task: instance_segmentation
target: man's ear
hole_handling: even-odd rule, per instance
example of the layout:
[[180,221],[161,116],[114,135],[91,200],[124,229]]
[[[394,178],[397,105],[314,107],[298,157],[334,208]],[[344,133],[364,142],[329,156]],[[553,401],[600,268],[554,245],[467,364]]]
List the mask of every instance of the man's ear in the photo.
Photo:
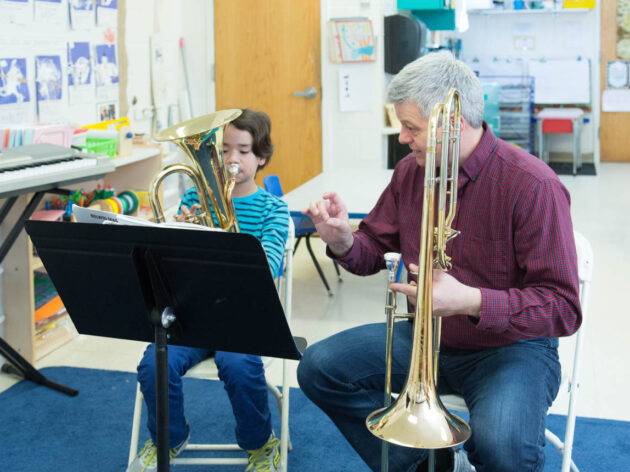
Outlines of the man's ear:
[[258,169],[259,169],[265,165],[267,161],[267,158],[262,158],[258,157]]

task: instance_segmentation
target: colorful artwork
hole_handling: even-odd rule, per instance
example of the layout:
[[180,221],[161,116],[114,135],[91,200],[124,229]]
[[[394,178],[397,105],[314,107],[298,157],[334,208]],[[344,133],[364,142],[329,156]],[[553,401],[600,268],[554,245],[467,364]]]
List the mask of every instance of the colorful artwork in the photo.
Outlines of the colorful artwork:
[[343,20],[333,20],[329,22],[330,48],[331,62],[373,62],[376,60],[374,44],[374,38],[371,20],[365,19],[353,19]]
[[86,85],[91,83],[92,70],[90,58],[90,46],[88,42],[76,42],[72,43],[68,43],[68,82],[69,86]]
[[95,47],[96,55],[96,59],[95,74],[97,86],[105,86],[119,83],[118,72],[116,58],[116,50],[114,45],[98,45]]
[[0,58],[0,105],[29,102],[30,98],[26,72],[26,58]]
[[61,100],[62,96],[62,74],[60,56],[36,56],[36,73],[37,95],[37,101]]
[[98,0],[98,4],[97,2],[99,8],[104,8],[117,9],[118,0]]
[[73,9],[78,10],[92,10],[94,9],[94,5],[92,1],[93,0],[69,0],[69,4]]

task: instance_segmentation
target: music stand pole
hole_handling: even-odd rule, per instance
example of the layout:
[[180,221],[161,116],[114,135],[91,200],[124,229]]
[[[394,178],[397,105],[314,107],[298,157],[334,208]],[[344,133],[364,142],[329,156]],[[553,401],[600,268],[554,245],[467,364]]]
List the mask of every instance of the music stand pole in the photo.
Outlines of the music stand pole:
[[145,303],[154,332],[156,375],[156,406],[157,452],[157,468],[159,472],[168,472],[170,467],[169,446],[169,407],[168,384],[168,361],[167,330],[176,319],[172,308],[173,300],[162,275],[162,270],[157,259],[151,249],[134,250],[132,254],[133,261],[140,284]]

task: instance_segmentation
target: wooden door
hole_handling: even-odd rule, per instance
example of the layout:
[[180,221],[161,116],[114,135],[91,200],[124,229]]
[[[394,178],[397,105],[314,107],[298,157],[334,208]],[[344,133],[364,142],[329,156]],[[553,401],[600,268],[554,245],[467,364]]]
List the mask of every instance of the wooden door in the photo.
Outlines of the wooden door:
[[[248,107],[265,111],[269,114],[275,151],[269,164],[257,177],[258,184],[266,174],[278,174],[285,193],[320,173],[322,169],[320,30],[320,0],[214,0],[214,15],[216,106],[217,110],[234,107]],[[293,96],[294,92],[304,91],[309,86],[318,90],[315,99]]]
[[[630,146],[628,146],[627,131],[630,127],[630,112],[607,112],[601,111],[600,116],[600,151],[601,161],[630,162]],[[617,2],[613,0],[601,1],[601,26],[600,30],[601,46],[600,82],[602,92],[606,87],[606,68],[607,62],[617,59]]]

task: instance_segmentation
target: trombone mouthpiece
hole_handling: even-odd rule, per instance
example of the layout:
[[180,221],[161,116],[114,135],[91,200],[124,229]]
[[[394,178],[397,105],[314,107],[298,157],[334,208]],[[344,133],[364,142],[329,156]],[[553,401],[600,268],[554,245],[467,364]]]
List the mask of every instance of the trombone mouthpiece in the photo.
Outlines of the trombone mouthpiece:
[[389,280],[394,282],[397,272],[401,257],[400,253],[389,252],[389,253],[384,254],[385,264],[386,262],[386,267],[389,273]]

